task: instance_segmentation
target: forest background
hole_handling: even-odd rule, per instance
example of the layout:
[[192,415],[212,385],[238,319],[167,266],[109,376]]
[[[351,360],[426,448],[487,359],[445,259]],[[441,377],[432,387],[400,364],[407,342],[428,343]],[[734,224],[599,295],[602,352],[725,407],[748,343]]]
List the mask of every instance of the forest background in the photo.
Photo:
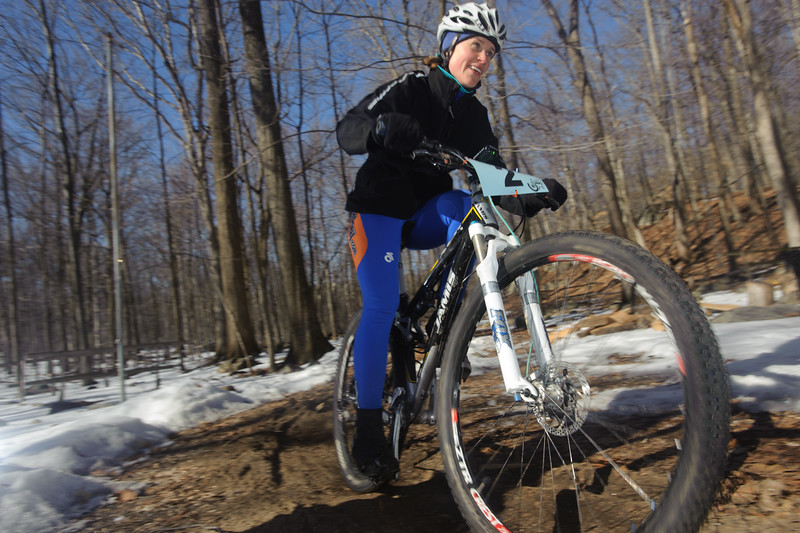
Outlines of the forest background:
[[[348,215],[342,208],[361,158],[345,156],[335,141],[335,125],[347,110],[378,85],[422,65],[420,59],[436,52],[435,26],[452,3],[439,0],[69,0],[25,0],[6,4],[0,15],[0,138],[2,198],[0,236],[0,351],[9,370],[25,354],[114,346],[117,339],[114,293],[116,264],[122,289],[122,341],[133,346],[173,340],[210,347],[222,361],[290,347],[287,363],[305,363],[323,354],[361,303],[347,244]],[[692,270],[697,254],[710,256],[729,273],[743,272],[757,263],[782,261],[800,248],[800,215],[797,172],[800,161],[800,79],[800,0],[543,0],[494,2],[507,25],[509,39],[477,94],[489,110],[507,166],[542,177],[555,176],[568,188],[570,201],[557,212],[539,215],[528,224],[528,236],[579,228],[614,232],[651,248],[687,279],[704,275]],[[403,252],[409,286],[420,281],[432,263],[432,252]],[[643,228],[667,217],[673,229],[667,241],[647,242]],[[706,218],[715,216],[723,229],[719,239],[703,239],[693,229]],[[736,226],[757,226],[768,244],[737,240]],[[113,255],[115,194],[119,204],[120,260]]]

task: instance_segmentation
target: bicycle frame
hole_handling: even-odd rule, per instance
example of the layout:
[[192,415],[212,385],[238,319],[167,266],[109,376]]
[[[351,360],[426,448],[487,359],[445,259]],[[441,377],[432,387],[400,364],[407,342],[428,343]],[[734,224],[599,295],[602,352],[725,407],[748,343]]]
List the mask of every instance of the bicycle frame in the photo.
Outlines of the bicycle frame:
[[[440,284],[440,299],[432,318],[432,328],[427,339],[425,354],[418,375],[409,375],[407,380],[408,390],[394,393],[393,404],[406,391],[411,399],[410,422],[419,421],[425,402],[433,387],[436,370],[440,365],[443,347],[468,279],[469,267],[477,259],[475,270],[480,283],[507,393],[526,401],[534,401],[543,395],[532,376],[523,376],[517,362],[516,351],[509,333],[507,317],[498,283],[499,255],[518,247],[519,243],[515,235],[506,235],[499,231],[493,207],[483,193],[478,167],[484,166],[466,158],[455,159],[459,154],[444,154],[455,158],[449,164],[460,160],[458,167],[467,171],[473,205],[453,237],[447,244],[420,288],[406,306],[402,305],[395,325],[408,342],[414,337],[424,337],[417,322],[430,307],[435,296],[436,286]],[[524,314],[533,344],[530,348],[536,360],[538,368],[543,368],[553,357],[541,312],[535,280],[531,272],[516,283],[524,303]],[[514,173],[507,171],[506,182],[515,185],[522,183],[513,179]],[[424,419],[432,424],[437,423],[432,409]],[[529,187],[534,193],[542,190]],[[446,273],[448,278],[441,283]]]
[[[436,368],[440,365],[441,355],[447,332],[457,311],[457,305],[468,277],[469,266],[473,261],[474,253],[468,239],[469,235],[466,228],[475,215],[472,209],[442,252],[423,283],[411,300],[404,304],[405,297],[401,295],[401,312],[393,324],[408,342],[414,337],[419,341],[423,341],[425,348],[425,355],[418,373],[411,375],[407,381],[408,393],[411,398],[411,421],[417,420],[422,413],[425,402],[431,390]],[[440,300],[429,322],[431,328],[426,339],[418,320],[432,307],[431,303],[436,297],[440,293]],[[432,410],[427,413],[426,420],[432,424],[436,423]]]

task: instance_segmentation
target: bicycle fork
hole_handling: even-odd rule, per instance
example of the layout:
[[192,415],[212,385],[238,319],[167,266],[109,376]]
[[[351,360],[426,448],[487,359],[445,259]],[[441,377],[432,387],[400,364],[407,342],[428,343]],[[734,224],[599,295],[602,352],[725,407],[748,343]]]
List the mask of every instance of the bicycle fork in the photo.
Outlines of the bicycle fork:
[[[476,272],[479,278],[495,347],[497,352],[506,392],[526,401],[534,401],[542,397],[543,392],[533,380],[534,376],[524,377],[521,373],[509,327],[501,292],[497,278],[499,266],[497,254],[512,246],[501,233],[492,228],[477,222],[470,225],[469,230],[478,261]],[[526,322],[533,343],[532,348],[539,368],[543,368],[554,357],[545,328],[533,275],[529,272],[515,281],[522,298]]]

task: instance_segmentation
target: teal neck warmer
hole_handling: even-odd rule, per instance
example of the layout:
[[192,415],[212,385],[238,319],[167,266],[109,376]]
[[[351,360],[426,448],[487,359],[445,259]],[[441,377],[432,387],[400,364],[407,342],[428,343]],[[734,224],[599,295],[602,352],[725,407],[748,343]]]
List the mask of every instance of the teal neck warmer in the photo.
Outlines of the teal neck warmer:
[[460,90],[458,95],[457,99],[462,96],[468,94],[472,94],[476,91],[465,88],[453,75],[443,68],[437,64],[437,68],[447,77],[451,79],[458,84]]

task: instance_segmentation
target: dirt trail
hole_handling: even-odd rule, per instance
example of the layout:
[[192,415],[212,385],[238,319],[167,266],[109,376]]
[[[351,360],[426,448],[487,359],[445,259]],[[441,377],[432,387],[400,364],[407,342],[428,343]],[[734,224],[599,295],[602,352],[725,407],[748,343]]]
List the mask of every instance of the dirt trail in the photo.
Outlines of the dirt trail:
[[[171,445],[157,449],[113,479],[141,483],[139,490],[121,492],[115,501],[82,518],[84,532],[156,532],[160,531],[285,532],[467,532],[445,482],[434,429],[416,426],[409,435],[409,448],[402,457],[402,479],[376,494],[354,495],[342,482],[333,452],[330,387],[320,387],[211,423],[176,434]],[[796,413],[736,413],[733,420],[729,475],[703,532],[800,531],[800,415]]]
[[[380,493],[364,495],[353,494],[342,482],[333,450],[330,396],[331,387],[320,387],[310,391],[291,395],[284,400],[261,406],[220,421],[184,431],[175,437],[172,445],[159,449],[115,479],[140,482],[146,486],[131,501],[111,503],[82,518],[89,523],[83,531],[153,532],[196,526],[182,531],[301,531],[305,532],[370,531],[467,531],[450,496],[441,466],[434,430],[422,426],[410,440],[411,448],[403,455],[403,478]],[[135,496],[127,491],[119,499]]]

